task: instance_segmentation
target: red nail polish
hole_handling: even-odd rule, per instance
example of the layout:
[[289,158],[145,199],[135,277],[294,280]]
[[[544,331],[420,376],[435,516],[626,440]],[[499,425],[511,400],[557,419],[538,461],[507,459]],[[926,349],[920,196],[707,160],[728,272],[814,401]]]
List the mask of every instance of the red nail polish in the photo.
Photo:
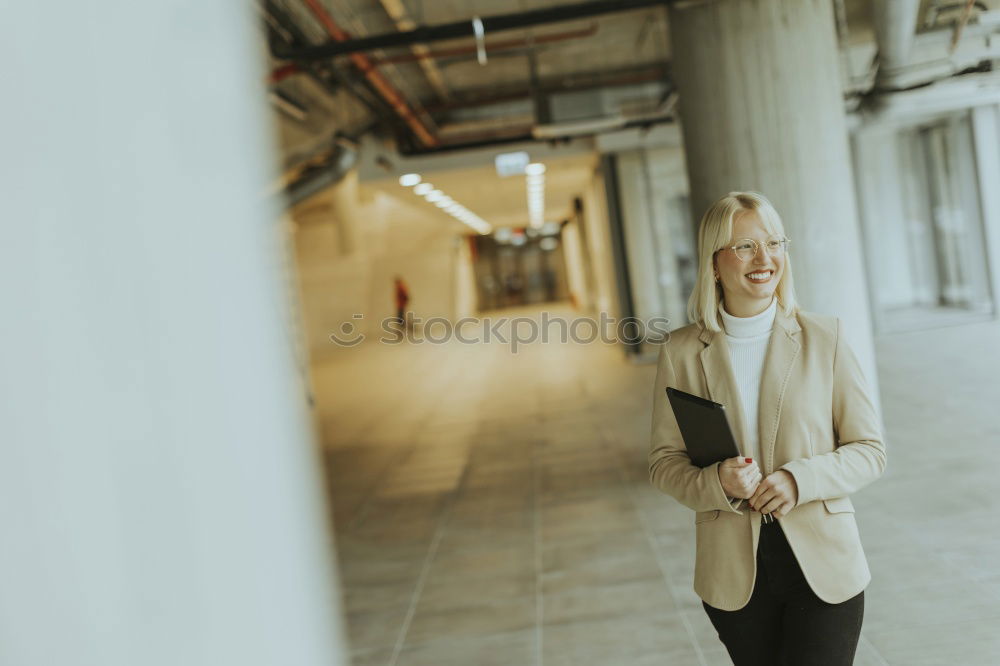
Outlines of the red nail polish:
[[747,458],[744,459],[746,463],[752,463],[752,458],[747,457]]

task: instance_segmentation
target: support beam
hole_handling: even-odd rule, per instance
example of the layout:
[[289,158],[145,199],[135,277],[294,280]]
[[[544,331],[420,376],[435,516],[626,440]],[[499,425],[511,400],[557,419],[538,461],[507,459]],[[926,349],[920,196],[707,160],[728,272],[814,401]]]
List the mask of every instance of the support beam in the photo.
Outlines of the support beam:
[[894,88],[893,78],[908,65],[915,38],[919,0],[874,0],[874,20],[879,52],[879,68],[877,76],[877,85],[882,88]]
[[624,68],[594,72],[586,72],[542,78],[535,89],[522,87],[495,87],[463,91],[451,101],[425,107],[427,111],[432,113],[449,110],[496,104],[515,100],[531,98],[537,90],[550,95],[563,92],[632,85],[654,81],[670,82],[670,63],[663,62]]

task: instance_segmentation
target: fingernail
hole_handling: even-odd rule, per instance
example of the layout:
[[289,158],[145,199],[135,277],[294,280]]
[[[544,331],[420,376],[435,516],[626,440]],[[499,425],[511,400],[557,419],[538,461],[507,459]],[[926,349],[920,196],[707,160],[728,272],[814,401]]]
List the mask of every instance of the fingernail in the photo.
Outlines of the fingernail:
[[748,458],[744,458],[745,462],[748,463],[752,463],[752,458],[746,457]]

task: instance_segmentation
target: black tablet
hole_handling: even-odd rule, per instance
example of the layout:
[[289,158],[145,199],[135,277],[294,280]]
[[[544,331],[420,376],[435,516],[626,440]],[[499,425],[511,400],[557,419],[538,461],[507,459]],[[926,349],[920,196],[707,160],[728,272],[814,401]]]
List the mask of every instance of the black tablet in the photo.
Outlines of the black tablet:
[[741,455],[729,424],[724,405],[672,387],[667,387],[666,392],[682,435],[688,454],[695,466],[704,467],[716,462]]

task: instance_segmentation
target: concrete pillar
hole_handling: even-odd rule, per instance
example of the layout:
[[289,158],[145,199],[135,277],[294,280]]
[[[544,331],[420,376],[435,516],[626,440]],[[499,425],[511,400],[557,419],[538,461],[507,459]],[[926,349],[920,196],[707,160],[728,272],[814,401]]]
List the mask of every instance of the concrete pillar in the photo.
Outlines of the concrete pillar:
[[972,110],[972,118],[978,183],[983,217],[985,248],[990,269],[991,287],[994,312],[1000,311],[1000,190],[995,185],[1000,179],[1000,155],[996,149],[1000,142],[1000,106],[992,104],[977,107]]
[[693,212],[697,220],[712,201],[732,190],[755,190],[764,193],[780,212],[793,243],[790,249],[800,304],[804,309],[842,317],[848,338],[878,398],[869,307],[846,130],[832,4],[827,0],[721,0],[670,4],[670,24],[674,72],[678,85]]
[[586,226],[587,250],[591,258],[591,266],[594,271],[595,295],[595,306],[597,313],[616,314],[620,309],[617,303],[614,282],[614,272],[606,204],[604,200],[604,180],[596,173],[584,192],[583,222]]
[[6,307],[0,356],[0,515],[4,544],[0,551],[0,664],[102,666],[336,665],[346,663],[333,552],[302,378],[295,369],[277,208],[262,196],[272,174],[259,15],[245,2],[78,3],[5,4],[5,103],[0,108],[0,221],[0,300]]

